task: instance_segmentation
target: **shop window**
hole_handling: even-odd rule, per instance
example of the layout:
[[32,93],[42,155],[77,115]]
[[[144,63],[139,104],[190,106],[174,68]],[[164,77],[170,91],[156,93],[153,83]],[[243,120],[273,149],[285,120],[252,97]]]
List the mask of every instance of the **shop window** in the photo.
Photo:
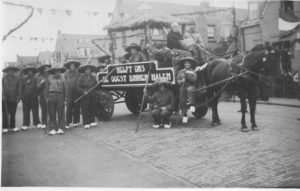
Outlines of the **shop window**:
[[207,33],[208,39],[214,39],[215,37],[215,26],[213,25],[211,25],[207,27]]

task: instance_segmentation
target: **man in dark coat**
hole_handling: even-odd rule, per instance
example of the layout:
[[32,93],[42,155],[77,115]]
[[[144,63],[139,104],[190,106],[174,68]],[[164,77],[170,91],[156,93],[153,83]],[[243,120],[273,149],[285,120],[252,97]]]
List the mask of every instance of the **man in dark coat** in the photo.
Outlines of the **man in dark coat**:
[[33,120],[33,125],[36,126],[40,123],[38,112],[39,107],[38,100],[37,77],[36,79],[33,74],[37,73],[37,69],[33,67],[27,67],[22,70],[23,74],[27,75],[27,77],[22,80],[20,88],[20,92],[23,106],[23,125],[20,129],[24,130],[28,129],[30,125],[30,112],[32,112]]
[[284,74],[287,75],[291,75],[291,68],[292,62],[291,57],[291,53],[288,48],[283,48],[285,49],[281,51],[281,63],[283,71]]
[[77,81],[80,76],[80,74],[77,70],[77,69],[81,64],[80,62],[72,60],[70,60],[64,64],[64,67],[68,69],[64,76],[65,85],[66,89],[67,104],[66,115],[66,129],[79,126],[80,120],[80,106],[78,102],[74,102],[80,95],[77,88]]
[[45,83],[47,79],[47,71],[50,67],[51,69],[51,65],[43,65],[38,68],[39,73],[37,83],[38,92],[39,96],[39,100],[41,111],[41,125],[38,125],[38,128],[44,129],[46,128],[47,120],[47,105],[45,97]]
[[179,31],[179,25],[175,22],[173,23],[172,23],[170,32],[168,33],[167,38],[167,47],[171,49],[182,49],[180,42],[180,40],[183,40],[183,38]]
[[2,100],[3,123],[3,133],[7,133],[9,128],[12,131],[16,132],[20,130],[20,128],[16,127],[15,116],[18,103],[20,100],[20,90],[19,85],[20,87],[20,82],[18,78],[13,74],[19,70],[17,67],[8,66],[10,67],[6,67],[3,71],[6,75],[3,79]]
[[80,100],[81,110],[82,111],[83,125],[85,129],[89,129],[91,127],[97,126],[95,119],[96,113],[95,115],[96,110],[97,96],[95,91],[88,93],[89,90],[97,84],[97,81],[95,77],[91,74],[96,68],[95,66],[88,64],[83,66],[79,67],[78,72],[82,73],[77,82],[77,87],[81,95],[86,94],[88,94]]

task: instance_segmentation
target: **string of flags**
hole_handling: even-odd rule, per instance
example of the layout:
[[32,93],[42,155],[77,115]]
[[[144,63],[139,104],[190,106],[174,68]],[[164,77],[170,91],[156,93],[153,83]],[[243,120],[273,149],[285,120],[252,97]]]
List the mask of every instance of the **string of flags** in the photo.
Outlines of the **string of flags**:
[[[36,11],[41,15],[45,13],[45,11],[49,12],[53,15],[57,15],[59,13],[63,13],[67,16],[71,16],[73,13],[78,11],[79,10],[74,11],[76,10],[66,9],[59,9],[47,8],[37,7],[33,7],[34,9],[34,11]],[[78,12],[83,12],[89,17],[95,17],[99,15],[100,13],[104,13],[100,11],[80,11]],[[26,9],[28,12],[31,11],[31,8],[27,7]],[[108,14],[108,12],[104,12],[106,13]]]
[[[12,36],[8,37],[15,40],[23,41],[24,40],[28,40],[32,42],[54,42],[56,41],[56,37],[29,37],[21,36],[17,36],[12,35]],[[87,42],[91,42],[92,39],[88,38],[84,39],[86,38],[69,38],[65,37],[67,38],[59,38],[60,40],[69,41],[76,41],[78,43]],[[109,39],[108,37],[107,39]]]
[[21,40],[19,41],[28,40],[34,42],[39,42],[37,41],[44,42],[52,42],[57,39],[53,37],[31,37],[17,36],[11,35],[13,36],[8,37],[15,40]]

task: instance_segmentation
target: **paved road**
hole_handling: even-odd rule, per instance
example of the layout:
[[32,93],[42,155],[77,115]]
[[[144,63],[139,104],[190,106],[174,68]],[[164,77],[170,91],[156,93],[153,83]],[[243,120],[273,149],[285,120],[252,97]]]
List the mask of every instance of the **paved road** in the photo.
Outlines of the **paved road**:
[[[152,129],[150,119],[147,113],[143,113],[141,130],[136,135],[134,131],[137,117],[130,114],[123,105],[117,106],[115,114],[111,121],[102,123],[96,128],[85,130],[80,128],[69,130],[65,135],[51,137],[43,135],[41,131],[35,129],[3,136],[3,160],[2,185],[7,186],[99,186],[148,187],[286,187],[300,187],[300,122],[296,120],[300,115],[300,109],[279,106],[259,105],[257,113],[257,123],[261,129],[259,132],[240,133],[240,113],[236,112],[239,108],[239,104],[229,103],[220,103],[220,114],[223,124],[214,128],[210,127],[210,112],[201,120],[192,119],[189,125],[170,129]],[[249,123],[249,116],[246,117]]]

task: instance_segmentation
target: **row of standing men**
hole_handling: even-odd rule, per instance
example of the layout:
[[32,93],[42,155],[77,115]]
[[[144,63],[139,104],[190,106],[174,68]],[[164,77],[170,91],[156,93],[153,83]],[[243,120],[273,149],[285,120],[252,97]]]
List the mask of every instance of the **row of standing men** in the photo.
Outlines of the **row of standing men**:
[[[95,66],[88,64],[81,66],[80,62],[71,60],[65,63],[63,67],[51,67],[51,65],[43,65],[37,68],[28,66],[22,70],[22,74],[26,77],[20,79],[16,74],[19,70],[19,68],[12,66],[6,67],[3,71],[5,75],[2,80],[3,84],[2,95],[3,130],[4,134],[10,130],[15,132],[21,130],[27,130],[30,125],[30,113],[32,113],[32,124],[38,128],[42,129],[46,128],[48,114],[49,116],[49,134],[51,135],[64,133],[64,130],[73,127],[79,126],[80,118],[80,109],[81,109],[83,124],[84,128],[89,128],[97,125],[95,118],[95,104],[97,100],[95,92],[92,92],[87,95],[79,102],[73,102],[79,97],[84,94],[86,94],[89,89],[97,84],[96,76],[91,73],[104,67],[102,64],[97,69]],[[22,101],[23,117],[23,123],[21,128],[16,127],[16,122],[15,118],[17,107],[19,101]],[[41,122],[39,116],[39,104],[41,109]],[[65,104],[66,106],[66,115],[65,112]]]

